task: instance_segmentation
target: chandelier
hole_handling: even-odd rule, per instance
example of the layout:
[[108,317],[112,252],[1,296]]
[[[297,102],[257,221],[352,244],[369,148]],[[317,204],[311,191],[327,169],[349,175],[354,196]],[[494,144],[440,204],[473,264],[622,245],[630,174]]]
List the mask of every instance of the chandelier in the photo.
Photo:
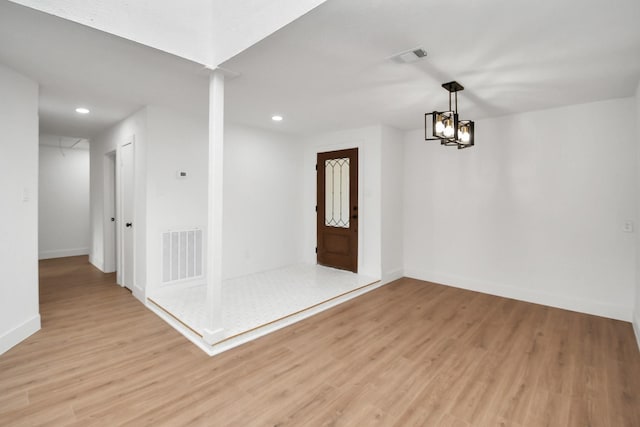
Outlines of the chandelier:
[[[441,84],[449,93],[449,107],[447,111],[435,111],[431,113],[425,113],[425,140],[440,140],[441,145],[450,146],[457,146],[458,150],[474,146],[474,122],[470,120],[460,120],[458,116],[457,97],[457,92],[464,90],[464,87],[455,81]],[[454,99],[454,106],[452,109],[452,94]]]

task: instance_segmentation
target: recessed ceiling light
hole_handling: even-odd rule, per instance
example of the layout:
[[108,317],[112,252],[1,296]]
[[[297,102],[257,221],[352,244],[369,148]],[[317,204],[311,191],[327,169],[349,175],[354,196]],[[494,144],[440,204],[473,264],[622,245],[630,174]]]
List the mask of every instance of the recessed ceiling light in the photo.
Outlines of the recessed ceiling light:
[[272,120],[278,122],[283,120],[283,117],[279,115],[274,115],[273,117],[272,115]]
[[76,112],[80,114],[89,114],[90,112],[90,110],[86,108],[83,107],[79,107],[75,109]]

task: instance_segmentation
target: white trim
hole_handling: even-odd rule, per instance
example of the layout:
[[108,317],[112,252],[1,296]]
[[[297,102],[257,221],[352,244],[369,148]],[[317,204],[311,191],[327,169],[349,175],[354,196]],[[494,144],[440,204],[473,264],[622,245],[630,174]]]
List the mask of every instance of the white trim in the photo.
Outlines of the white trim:
[[205,343],[209,345],[213,345],[220,341],[224,338],[224,329],[221,327],[214,330],[204,329],[202,339]]
[[133,175],[132,190],[133,194],[132,221],[134,224],[132,242],[132,259],[129,267],[132,271],[131,279],[133,283],[128,284],[133,293],[136,286],[136,243],[137,239],[135,226],[138,222],[136,216],[136,152],[136,144],[135,135],[132,135],[117,146],[116,155],[116,225],[117,233],[116,278],[117,282],[121,287],[126,287],[124,283],[124,267],[123,269],[125,221],[124,214],[124,206],[122,200],[124,182],[122,175],[122,148],[131,144],[132,152],[131,166],[133,169]]
[[41,251],[39,254],[39,260],[67,257],[75,256],[88,255],[89,253],[89,249],[87,246],[86,248],[66,249],[55,250]]
[[[329,309],[376,289],[384,285],[383,281],[376,281],[359,289],[334,299],[271,323],[260,327],[213,345],[209,345],[204,338],[200,336],[168,314],[151,301],[147,300],[146,306],[171,326],[210,356],[216,355],[296,323],[302,320]],[[213,331],[214,336],[219,331]]]
[[599,301],[526,289],[517,288],[505,285],[485,282],[473,279],[458,277],[436,272],[408,269],[404,273],[408,277],[440,284],[518,300],[528,302],[604,317],[631,322],[632,318],[632,309],[629,307],[604,303]]
[[4,353],[30,336],[42,328],[41,327],[40,315],[38,314],[20,325],[12,329],[0,336],[0,355]]
[[640,307],[636,310],[635,315],[632,324],[639,350],[640,350]]
[[210,355],[215,355],[256,339],[296,323],[348,301],[380,287],[384,285],[380,280],[360,289],[314,307],[285,318],[273,323],[269,324],[209,347],[207,353]]
[[133,288],[132,293],[134,297],[144,304],[145,304],[146,299],[145,290],[141,287],[139,285],[135,285]]
[[111,217],[118,218],[116,202],[117,194],[117,148],[104,154],[103,159],[103,211],[103,272],[115,272],[117,268],[117,232],[118,234],[117,222],[111,221]]
[[211,336],[214,336],[222,324],[222,295],[223,259],[223,239],[224,229],[223,225],[224,179],[224,93],[225,86],[224,74],[219,71],[213,71],[210,76],[209,83],[208,169],[207,218],[205,249],[206,255],[204,269],[207,281],[206,296],[207,329],[211,331]]
[[147,308],[167,323],[177,331],[207,354],[211,356],[210,350],[211,346],[206,343],[201,336],[198,335],[188,328],[183,325],[171,316],[167,314],[155,304],[147,299],[145,304]]
[[[116,146],[115,175],[116,173],[115,182],[115,201],[116,209],[115,213],[116,217],[116,240],[115,244],[116,248],[116,283],[122,287],[122,235],[121,226],[122,222],[121,209],[122,202],[121,201],[121,182],[122,178],[121,165],[122,160],[121,145],[119,142]],[[104,217],[104,204],[103,206],[103,219]],[[103,266],[104,264],[104,258],[103,260]]]

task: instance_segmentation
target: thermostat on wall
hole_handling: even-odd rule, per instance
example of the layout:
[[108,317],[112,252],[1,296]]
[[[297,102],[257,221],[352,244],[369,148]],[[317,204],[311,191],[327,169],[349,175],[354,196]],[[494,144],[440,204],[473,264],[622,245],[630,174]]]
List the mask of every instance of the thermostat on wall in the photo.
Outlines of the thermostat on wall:
[[185,171],[177,171],[176,174],[176,178],[179,179],[186,179],[187,177],[187,172]]

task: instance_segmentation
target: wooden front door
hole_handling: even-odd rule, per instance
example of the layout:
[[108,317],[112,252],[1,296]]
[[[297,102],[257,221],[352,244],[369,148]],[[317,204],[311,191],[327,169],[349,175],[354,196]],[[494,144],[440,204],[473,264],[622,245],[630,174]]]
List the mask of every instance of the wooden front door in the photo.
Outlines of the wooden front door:
[[322,153],[318,153],[317,160],[317,262],[321,265],[357,272],[358,230],[358,148]]

